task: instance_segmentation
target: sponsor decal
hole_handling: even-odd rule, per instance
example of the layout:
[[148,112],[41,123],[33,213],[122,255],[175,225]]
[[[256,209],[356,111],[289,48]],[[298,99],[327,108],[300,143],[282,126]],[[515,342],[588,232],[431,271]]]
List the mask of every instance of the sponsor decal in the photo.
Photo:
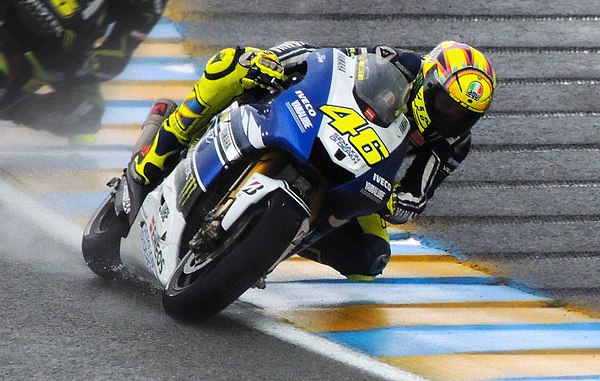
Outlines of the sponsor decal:
[[220,142],[222,146],[223,151],[225,152],[229,151],[233,146],[234,148],[234,142],[233,138],[232,133],[229,128],[225,127],[220,129],[219,134]]
[[378,187],[374,184],[366,180],[364,188],[360,192],[373,200],[378,203],[382,202],[387,192],[383,190]]
[[165,201],[165,203],[162,204],[159,210],[159,214],[161,218],[162,221],[164,222],[169,216],[170,211],[168,206]]
[[297,124],[301,131],[304,132],[309,128],[313,128],[313,125],[310,117],[315,117],[317,114],[309,100],[301,90],[297,90],[295,93],[297,95],[298,99],[290,103],[286,101],[286,106],[290,112]]
[[356,75],[357,75],[357,79],[361,81],[365,79],[366,72],[365,70],[367,57],[366,55],[364,56],[359,57],[357,66],[357,70]]
[[258,191],[264,188],[264,185],[258,181],[253,181],[253,182],[249,184],[244,188],[241,191],[248,195],[253,195]]
[[335,142],[341,151],[347,155],[351,159],[354,164],[360,162],[361,158],[347,141],[339,134],[335,133],[336,134],[330,135],[329,139]]
[[392,191],[392,187],[391,183],[381,176],[376,173],[374,173],[373,176],[373,181],[382,186],[388,191]]
[[217,123],[216,119],[213,119],[209,128],[205,134],[203,138],[206,142],[207,144],[211,144],[214,142],[216,134],[216,129],[215,127]]
[[306,110],[306,111],[311,117],[315,117],[316,116],[316,112],[313,107],[309,100],[301,90],[296,90],[295,93],[296,94]]
[[150,271],[154,271],[154,259],[153,261],[154,255],[152,249],[152,245],[150,235],[151,235],[150,228],[145,221],[141,221],[140,224],[141,229],[140,238],[141,242],[141,246],[145,261],[146,266]]
[[[198,187],[198,183],[195,178],[192,174],[190,169],[189,174],[186,170],[187,179],[185,184],[181,190],[178,196],[178,202],[180,207],[183,207],[190,198],[190,197]],[[167,208],[167,217],[168,215],[168,206]],[[162,213],[161,216],[162,218]]]
[[372,122],[375,119],[376,115],[373,109],[369,107],[366,107],[368,108],[364,111],[364,115],[368,118],[367,119]]
[[346,58],[344,54],[340,53],[338,53],[337,58],[337,70],[345,73],[346,71]]
[[141,240],[142,250],[146,261],[146,265],[151,271],[158,270],[159,274],[163,272],[164,266],[164,260],[161,248],[160,247],[159,240],[164,240],[166,233],[161,237],[159,237],[154,218],[153,216],[149,224],[144,221],[141,222]]
[[123,187],[122,206],[125,213],[128,214],[131,212],[131,200],[129,192],[127,183],[125,183]]
[[470,98],[476,101],[480,99],[483,93],[483,87],[479,81],[473,81],[469,84],[466,95]]

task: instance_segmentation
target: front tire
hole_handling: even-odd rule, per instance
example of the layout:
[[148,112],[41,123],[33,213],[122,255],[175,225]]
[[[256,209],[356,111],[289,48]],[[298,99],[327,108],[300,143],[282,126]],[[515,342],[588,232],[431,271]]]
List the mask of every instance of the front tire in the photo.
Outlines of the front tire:
[[163,306],[167,314],[173,317],[198,320],[205,319],[216,314],[233,302],[262,277],[281,256],[296,234],[306,214],[284,191],[275,191],[252,210],[247,211],[228,232],[228,236],[223,241],[212,253],[211,260],[199,264],[194,262],[194,254],[190,252],[183,257],[168,283],[163,293]]

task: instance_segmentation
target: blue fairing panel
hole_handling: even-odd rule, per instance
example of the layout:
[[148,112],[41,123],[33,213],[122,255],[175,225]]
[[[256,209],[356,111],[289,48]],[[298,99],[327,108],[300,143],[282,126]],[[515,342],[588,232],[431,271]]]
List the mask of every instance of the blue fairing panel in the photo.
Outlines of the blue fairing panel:
[[323,116],[322,112],[318,111],[319,107],[327,102],[332,78],[333,50],[323,50],[309,56],[307,62],[308,67],[307,74],[301,82],[291,87],[277,97],[271,105],[271,114],[268,119],[269,123],[263,126],[263,141],[267,147],[278,147],[292,154],[298,161],[303,162],[307,161],[318,132]]
[[334,188],[330,189],[327,198],[330,204],[329,206],[336,217],[343,219],[348,219],[362,215],[366,215],[377,212],[384,208],[386,203],[391,195],[393,189],[394,179],[397,171],[406,155],[406,149],[407,141],[391,152],[387,159],[376,164],[368,171],[351,181]]
[[202,139],[194,151],[194,168],[201,187],[206,188],[213,182],[226,165],[253,150],[264,148],[252,145],[249,134],[259,134],[264,147],[279,148],[289,153],[302,163],[308,161],[314,142],[318,134],[323,115],[318,108],[327,102],[331,85],[333,65],[333,50],[323,50],[316,54],[310,54],[307,60],[307,73],[302,81],[290,87],[277,96],[270,104],[241,106],[231,111],[231,124],[223,124],[213,121],[213,126]]
[[[217,153],[218,148],[216,144],[214,144],[214,138],[210,136],[205,136],[194,150],[192,159],[194,171],[199,182],[204,191],[214,181],[221,171],[225,163],[222,160],[218,152]],[[206,135],[210,135],[209,131]]]

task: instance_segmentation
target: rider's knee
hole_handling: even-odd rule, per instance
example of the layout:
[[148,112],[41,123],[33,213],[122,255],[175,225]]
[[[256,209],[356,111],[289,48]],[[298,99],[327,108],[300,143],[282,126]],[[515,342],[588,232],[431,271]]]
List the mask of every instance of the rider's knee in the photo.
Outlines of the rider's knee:
[[361,252],[342,274],[347,276],[351,274],[354,275],[360,275],[374,278],[375,276],[380,275],[389,262],[391,257],[391,252],[389,243],[379,237],[370,235],[365,235]]

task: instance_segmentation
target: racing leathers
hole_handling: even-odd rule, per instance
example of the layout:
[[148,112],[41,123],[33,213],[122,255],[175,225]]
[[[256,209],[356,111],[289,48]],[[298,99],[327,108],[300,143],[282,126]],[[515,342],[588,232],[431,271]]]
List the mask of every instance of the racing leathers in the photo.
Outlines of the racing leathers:
[[[433,131],[420,131],[416,126],[410,109],[407,114],[412,126],[408,154],[415,156],[404,175],[400,174],[393,196],[386,209],[376,214],[356,218],[327,234],[301,255],[332,267],[353,281],[368,281],[380,274],[389,261],[391,253],[386,223],[403,224],[421,213],[437,187],[458,165],[467,155],[470,145],[470,132],[451,138],[444,138]],[[296,41],[291,41],[271,48],[267,51],[250,48],[225,49],[209,60],[204,74],[180,106],[165,119],[151,144],[135,154],[129,169],[137,183],[149,185],[160,175],[168,158],[175,154],[203,132],[207,121],[250,87],[242,84],[255,69],[255,57],[270,51],[276,56],[271,62],[274,69],[279,63],[283,69],[273,70],[268,74],[280,77],[279,72],[283,70],[284,75],[305,71],[307,55],[319,47]],[[343,52],[351,56],[368,52],[378,54],[394,63],[409,81],[419,85],[419,75],[423,58],[415,52],[382,46],[369,48],[340,48]],[[413,88],[412,98],[419,88]],[[260,73],[265,70],[259,65]]]
[[167,0],[4,0],[0,6],[0,119],[12,121],[35,129],[46,130],[58,135],[70,137],[81,134],[93,134],[100,129],[102,116],[105,108],[99,83],[113,78],[122,72],[136,48],[144,39],[162,15]]

